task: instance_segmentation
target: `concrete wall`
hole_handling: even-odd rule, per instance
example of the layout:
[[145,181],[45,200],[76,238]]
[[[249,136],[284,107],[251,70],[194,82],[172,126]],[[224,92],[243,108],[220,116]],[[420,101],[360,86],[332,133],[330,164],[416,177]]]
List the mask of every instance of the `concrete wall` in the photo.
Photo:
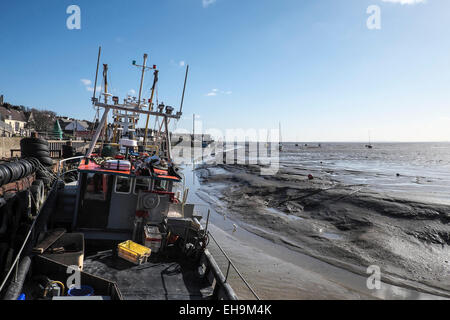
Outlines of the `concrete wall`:
[[[13,149],[20,149],[20,141],[23,137],[0,137],[0,157],[5,158],[9,158],[11,155],[10,150]],[[18,152],[14,154],[20,156],[20,152]]]
[[[10,158],[11,154],[10,149],[20,149],[20,140],[24,137],[0,137],[0,158]],[[77,152],[84,152],[88,148],[89,144],[82,141],[73,141],[73,145],[76,149]],[[49,148],[52,150],[62,150],[62,145],[66,144],[66,141],[57,141],[49,140]],[[21,156],[20,152],[14,152],[14,156]],[[54,153],[51,155],[53,156],[56,154]]]

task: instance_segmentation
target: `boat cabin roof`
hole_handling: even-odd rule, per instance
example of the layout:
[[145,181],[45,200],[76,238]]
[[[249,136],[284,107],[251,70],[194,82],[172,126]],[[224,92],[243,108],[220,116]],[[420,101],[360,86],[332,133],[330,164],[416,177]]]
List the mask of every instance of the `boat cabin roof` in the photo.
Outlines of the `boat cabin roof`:
[[[82,159],[78,168],[78,172],[96,173],[114,175],[123,176],[133,178],[139,176],[134,173],[134,168],[132,165],[130,170],[115,170],[104,168],[100,165],[91,160],[86,164],[86,159]],[[160,169],[154,168],[152,176],[140,176],[138,177],[160,180],[167,180],[175,182],[179,182],[180,180],[178,177],[169,175],[168,171]]]

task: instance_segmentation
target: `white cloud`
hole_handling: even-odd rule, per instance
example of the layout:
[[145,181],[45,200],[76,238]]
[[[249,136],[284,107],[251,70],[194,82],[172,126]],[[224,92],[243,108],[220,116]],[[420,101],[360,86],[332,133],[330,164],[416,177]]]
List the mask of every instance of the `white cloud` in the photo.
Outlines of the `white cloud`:
[[185,66],[185,61],[180,61],[179,64],[180,68],[181,67]]
[[229,95],[232,94],[232,91],[221,91],[221,90],[214,88],[216,89],[212,89],[208,94],[207,92],[206,96],[217,96],[219,94]]
[[[86,91],[90,92],[94,92],[94,87],[92,85],[92,81],[88,79],[80,79],[81,83],[85,86]],[[97,92],[101,91],[102,86],[97,86],[96,92],[97,90]]]
[[[86,90],[90,92],[94,92],[94,88],[92,87],[87,86],[86,89]],[[100,92],[102,88],[101,86],[97,86],[97,90],[95,91]]]
[[136,94],[136,91],[134,89],[130,89],[128,92],[128,95],[133,96],[137,95]]
[[82,85],[88,86],[92,84],[92,81],[87,79],[80,79],[80,81],[84,84]]
[[410,5],[420,3],[424,3],[427,1],[425,0],[382,0],[383,2],[398,3],[404,5]]
[[215,0],[202,0],[203,9],[204,8],[206,8],[211,5],[215,3],[217,1]]

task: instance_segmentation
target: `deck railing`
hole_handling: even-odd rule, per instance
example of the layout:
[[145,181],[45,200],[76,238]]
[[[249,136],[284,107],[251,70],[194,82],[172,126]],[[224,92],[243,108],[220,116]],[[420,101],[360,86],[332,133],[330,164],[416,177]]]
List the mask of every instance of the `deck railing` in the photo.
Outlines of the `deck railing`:
[[[229,257],[211,233],[210,231],[207,231],[209,238],[213,240],[215,244],[226,260],[226,270],[224,283],[229,283],[229,277],[231,268],[235,271],[238,277],[242,282],[245,286],[251,293],[256,300],[260,300],[259,296],[257,294],[241,273],[236,266]],[[219,263],[216,258],[216,263]],[[217,258],[217,255],[213,257]]]
[[73,171],[77,171],[77,166],[74,166],[73,169],[66,170],[66,168],[65,164],[70,163],[75,163],[79,164],[79,162],[75,160],[77,160],[81,161],[85,156],[75,156],[77,157],[73,157],[65,159],[58,161],[57,168],[57,177],[60,178],[61,178],[61,176],[69,172]]

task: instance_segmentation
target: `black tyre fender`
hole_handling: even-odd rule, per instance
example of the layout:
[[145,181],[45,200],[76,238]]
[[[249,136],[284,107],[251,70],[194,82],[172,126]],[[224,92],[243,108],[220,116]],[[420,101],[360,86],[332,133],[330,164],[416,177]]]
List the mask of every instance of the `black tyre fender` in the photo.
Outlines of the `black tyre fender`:
[[3,175],[2,185],[8,184],[10,182],[11,178],[11,170],[3,164],[1,165],[0,166],[0,170],[2,171]]
[[21,145],[21,149],[26,151],[31,150],[29,151],[38,150],[48,150],[50,149],[48,145],[40,143],[28,143],[30,144]]
[[39,159],[39,158],[43,158],[50,157],[50,152],[48,151],[39,150],[32,153],[26,155],[28,156],[32,156],[35,157]]
[[4,165],[0,165],[0,186],[4,184],[4,180],[5,182],[8,178],[8,174],[7,170],[2,166]]
[[27,176],[33,173],[34,172],[34,168],[32,163],[31,163],[27,160],[22,160],[22,163],[26,170],[26,174]]
[[39,162],[36,158],[32,157],[25,157],[27,158],[22,159],[30,165],[32,172],[36,171],[39,164]]
[[16,181],[22,178],[23,177],[24,169],[18,162],[12,162],[11,165],[12,166],[15,173],[14,177]]
[[18,180],[18,175],[19,177],[20,173],[17,168],[13,163],[9,162],[10,163],[5,163],[4,166],[9,170],[11,174],[10,179],[6,184],[10,182],[14,182],[14,181]]
[[24,164],[23,162],[19,161],[17,162],[16,163],[18,168],[21,170],[21,174],[20,179],[26,177],[28,175],[27,172],[27,168]]
[[22,158],[31,157],[36,157],[36,153],[40,153],[45,152],[50,153],[50,152],[49,148],[43,145],[39,145],[41,146],[34,148],[26,147],[22,147],[21,150],[21,156]]
[[47,166],[52,166],[53,164],[53,160],[49,157],[42,157],[38,158],[39,162],[44,166],[49,167]]
[[46,140],[39,138],[35,138],[27,137],[29,138],[24,138],[20,141],[20,145],[23,146],[33,144],[42,144],[48,146],[49,144]]
[[44,184],[44,186],[49,187],[50,187],[52,183],[52,179],[48,177],[44,176],[40,177],[38,177]]

